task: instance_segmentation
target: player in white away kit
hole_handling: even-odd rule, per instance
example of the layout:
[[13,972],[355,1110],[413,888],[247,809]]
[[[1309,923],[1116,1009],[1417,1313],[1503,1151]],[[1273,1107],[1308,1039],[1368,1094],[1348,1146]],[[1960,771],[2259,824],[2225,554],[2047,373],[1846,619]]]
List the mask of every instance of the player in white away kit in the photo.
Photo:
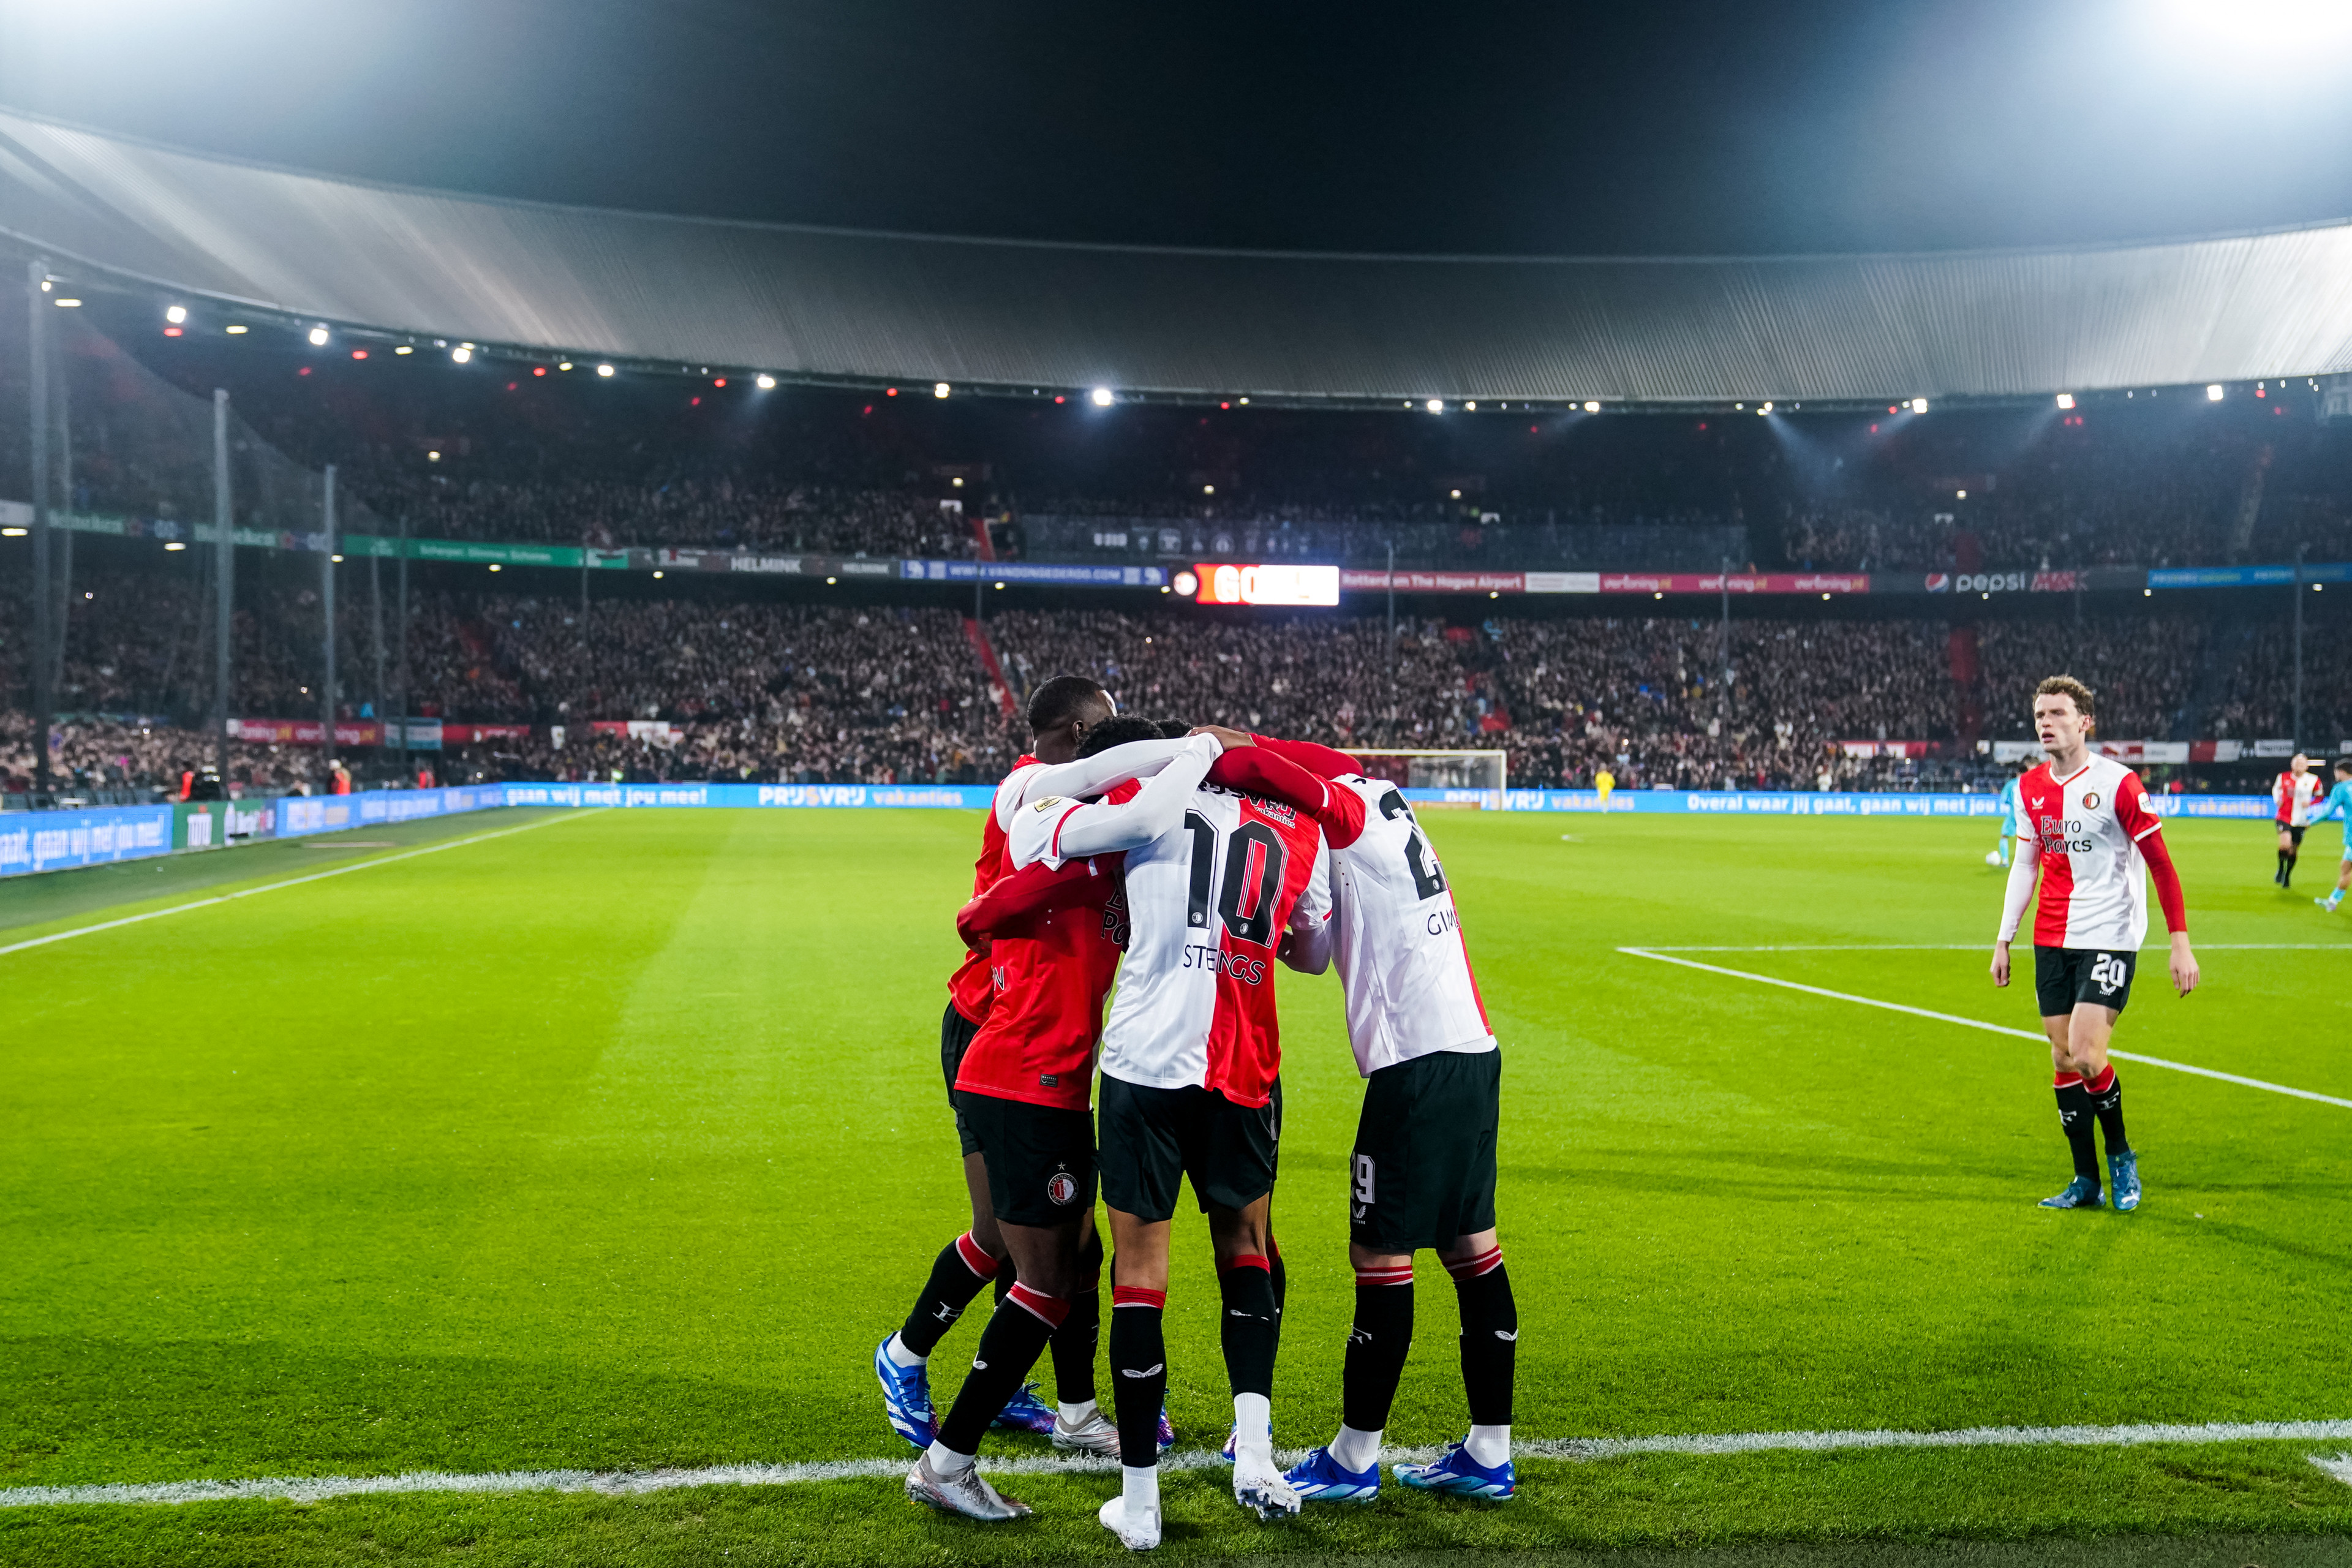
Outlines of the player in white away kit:
[[2277,867],[2273,881],[2283,889],[2290,888],[2292,876],[2313,811],[2322,794],[2322,781],[2311,768],[2311,758],[2298,751],[2291,759],[2289,770],[2275,776],[2272,791],[2277,832]]
[[1316,820],[1296,805],[1202,783],[1223,746],[1215,735],[1195,734],[1178,758],[1128,803],[1040,800],[1024,811],[1012,832],[1007,860],[1016,868],[1124,851],[1130,943],[1103,1036],[1098,1163],[1115,1243],[1110,1353],[1123,1470],[1122,1492],[1106,1504],[1100,1518],[1131,1549],[1156,1547],[1160,1535],[1156,1447],[1148,1439],[1167,1378],[1163,1328],[1170,1225],[1180,1183],[1188,1176],[1208,1218],[1221,1279],[1223,1341],[1236,1407],[1234,1497],[1263,1519],[1297,1513],[1299,1503],[1271,1456],[1270,1396],[1277,1331],[1267,1223],[1279,1128],[1279,1039],[1271,969],[1288,932],[1318,933],[1329,911],[1329,865]]
[[1405,1485],[1501,1501],[1516,1492],[1509,1445],[1517,1313],[1496,1235],[1495,1203],[1500,1054],[1478,990],[1444,871],[1396,785],[1365,776],[1355,758],[1321,745],[1257,737],[1258,747],[1303,767],[1363,805],[1358,828],[1325,821],[1334,861],[1332,944],[1342,980],[1350,1042],[1367,1088],[1349,1173],[1351,1263],[1356,1276],[1355,1311],[1345,1356],[1342,1426],[1331,1442],[1288,1472],[1287,1479],[1307,1500],[1368,1502],[1379,1494],[1381,1435],[1409,1350],[1413,1328],[1413,1252],[1433,1248],[1454,1279],[1461,1317],[1460,1363],[1470,1411],[1470,1435],[1433,1463],[1395,1467]]
[[2093,1121],[2105,1132],[2115,1208],[2136,1209],[2142,1194],[2137,1163],[2124,1131],[2120,1085],[2108,1060],[2109,1037],[2128,998],[2138,951],[2147,932],[2146,882],[2154,879],[2170,935],[2169,977],[2180,996],[2191,993],[2200,977],[2188,938],[2181,886],[2139,778],[2129,769],[2088,752],[2094,704],[2090,689],[2069,676],[2042,680],[2032,707],[2037,733],[2050,760],[2028,773],[2020,788],[2031,839],[2021,837],[2008,883],[2004,910],[1990,967],[1996,986],[2010,984],[2011,944],[2040,880],[2032,936],[2039,1010],[2052,1046],[2055,1091],[2075,1171],[2069,1186],[2040,1205],[2058,1209],[2097,1208],[2103,1204]]

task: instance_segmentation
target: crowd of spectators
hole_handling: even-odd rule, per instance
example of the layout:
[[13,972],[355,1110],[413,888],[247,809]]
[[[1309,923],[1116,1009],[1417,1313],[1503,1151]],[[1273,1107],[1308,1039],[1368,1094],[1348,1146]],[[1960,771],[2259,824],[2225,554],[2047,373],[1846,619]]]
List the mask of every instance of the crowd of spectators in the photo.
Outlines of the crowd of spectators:
[[[984,782],[998,777],[1020,749],[1019,695],[1055,672],[1093,673],[1131,710],[1371,748],[1504,750],[1520,784],[1584,784],[1604,767],[1626,787],[1843,787],[1898,785],[1949,774],[1882,742],[1927,742],[1966,769],[1973,753],[1955,740],[2024,738],[2032,731],[2021,693],[2043,674],[2069,669],[2098,689],[2100,731],[2116,739],[2282,734],[2292,706],[2291,663],[2281,629],[2241,632],[2187,615],[1983,621],[1743,616],[1729,626],[1709,619],[1502,615],[1472,621],[1357,615],[1210,613],[1158,600],[1120,609],[1013,609],[977,625],[951,609],[807,605],[704,596],[594,599],[432,591],[412,600],[408,713],[523,731],[451,748],[443,775],[879,783]],[[168,786],[214,759],[210,738],[190,726],[209,706],[209,626],[200,578],[89,574],[69,616],[58,763],[83,787]],[[237,715],[307,721],[319,711],[316,596],[299,586],[256,584],[236,617]],[[31,767],[19,619],[0,626],[9,681],[0,772],[20,779]],[[315,750],[239,746],[233,767],[254,784],[286,787],[320,771]],[[343,619],[344,717],[376,717],[366,616]],[[2311,714],[2324,725],[2352,687],[2352,662],[2320,636],[2310,642]],[[2200,690],[2222,695],[2195,736]],[[362,773],[385,771],[362,751]]]

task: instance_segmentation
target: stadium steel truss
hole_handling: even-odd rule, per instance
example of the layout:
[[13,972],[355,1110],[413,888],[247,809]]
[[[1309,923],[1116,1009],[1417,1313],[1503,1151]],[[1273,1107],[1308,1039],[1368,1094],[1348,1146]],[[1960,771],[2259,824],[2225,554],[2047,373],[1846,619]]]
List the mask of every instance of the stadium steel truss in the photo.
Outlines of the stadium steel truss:
[[1762,400],[1850,406],[1903,399],[2002,399],[2352,372],[2352,224],[2081,249],[1761,258],[1485,258],[1266,253],[1030,243],[764,225],[525,203],[367,184],[202,156],[11,113],[0,113],[0,235],[79,280],[162,289],[297,323],[543,357],[563,355],[675,372],[770,373],[782,379],[1033,395],[1107,388],[1117,400],[1246,398],[1282,404],[1705,407]]

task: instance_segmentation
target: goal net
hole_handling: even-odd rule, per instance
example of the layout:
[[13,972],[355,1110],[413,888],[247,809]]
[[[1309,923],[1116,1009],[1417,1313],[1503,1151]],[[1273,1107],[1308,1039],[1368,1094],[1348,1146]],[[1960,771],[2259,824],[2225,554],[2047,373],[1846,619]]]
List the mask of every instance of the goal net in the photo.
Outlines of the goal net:
[[1507,752],[1500,750],[1455,750],[1424,749],[1373,750],[1351,749],[1351,753],[1363,761],[1368,776],[1387,780],[1407,788],[1447,792],[1448,799],[1424,803],[1503,809],[1507,786]]

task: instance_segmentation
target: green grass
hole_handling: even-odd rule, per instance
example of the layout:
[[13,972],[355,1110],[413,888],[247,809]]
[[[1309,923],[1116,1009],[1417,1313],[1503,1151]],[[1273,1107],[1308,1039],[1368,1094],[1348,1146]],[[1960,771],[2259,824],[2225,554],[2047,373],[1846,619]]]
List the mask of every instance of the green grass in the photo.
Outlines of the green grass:
[[[904,1455],[879,1418],[866,1360],[966,1214],[935,1046],[977,817],[964,813],[596,814],[0,958],[0,1487],[266,1476],[662,1466]],[[1506,1057],[1501,1223],[1523,1318],[1517,1431],[1532,1436],[2352,1417],[2345,1368],[2352,1111],[2126,1064],[2126,1105],[2151,1195],[2138,1215],[2048,1214],[2031,1205],[2065,1180],[2042,1049],[2022,1041],[1620,955],[1635,944],[1983,942],[2000,897],[1981,824],[1445,816],[1433,817]],[[2281,1532],[2321,1546],[2352,1531],[2352,1491],[2305,1462],[2326,1445],[2235,1444],[2122,1450],[2030,1448],[1536,1462],[1503,1510],[1402,1497],[1273,1533],[1244,1523],[1206,1473],[1171,1479],[1171,1550],[1189,1556],[1743,1544],[1738,1563],[1793,1561],[1776,1543]],[[887,1479],[609,1497],[532,1495],[0,1510],[0,1558],[12,1562],[1046,1562],[1116,1552],[1091,1518],[1102,1479],[1024,1478],[1036,1521],[983,1531],[904,1507]],[[2218,943],[2352,942],[2352,925],[2272,888],[2260,825],[2174,824],[2207,985],[2181,1002],[2146,964],[2118,1047],[2352,1099],[2344,952],[2230,951]],[[1276,1219],[1293,1284],[1276,1403],[1277,1440],[1306,1447],[1336,1423],[1349,1299],[1342,1173],[1360,1092],[1330,980],[1284,975],[1287,1130]],[[170,872],[75,874],[0,886],[6,941],[344,864],[334,852],[258,848],[173,862]],[[2031,986],[1994,992],[1975,951],[1695,955],[1732,967],[2032,1029]],[[1220,1439],[1227,1414],[1204,1235],[1181,1217],[1170,1317],[1172,1413],[1189,1445]],[[1424,1268],[1420,1345],[1391,1425],[1402,1443],[1459,1436],[1450,1289]],[[941,1347],[942,1396],[977,1335],[964,1326]],[[442,838],[525,824],[518,813],[436,826]]]

